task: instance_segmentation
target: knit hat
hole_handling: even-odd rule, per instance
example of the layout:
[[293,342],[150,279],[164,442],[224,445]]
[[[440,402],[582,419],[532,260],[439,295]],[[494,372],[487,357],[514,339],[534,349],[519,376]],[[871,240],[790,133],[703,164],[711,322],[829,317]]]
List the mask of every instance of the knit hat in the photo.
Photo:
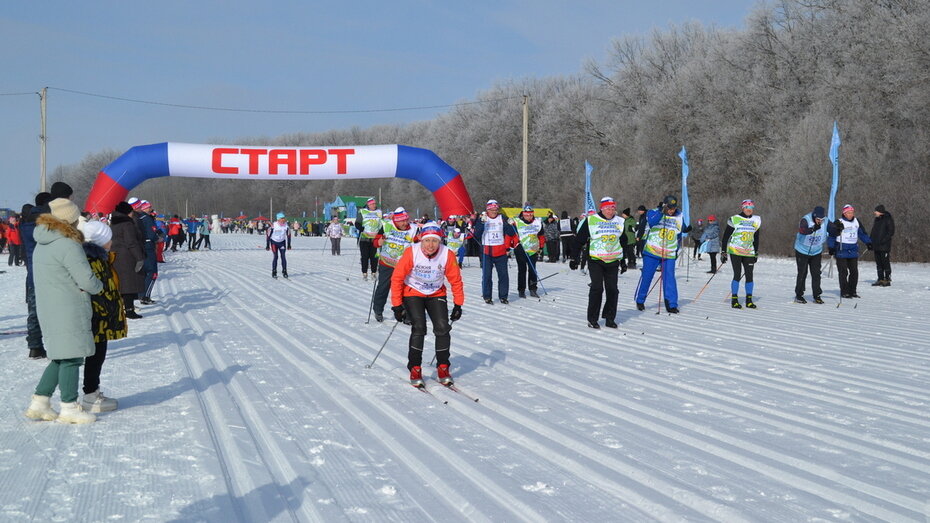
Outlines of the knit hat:
[[623,215],[630,216],[631,214],[631,210],[630,208],[626,208],[620,213]]
[[741,202],[741,208],[745,208],[754,209],[754,201],[750,199],[746,199]]
[[43,207],[47,205],[50,201],[54,199],[54,198],[50,193],[46,192],[39,192],[35,197],[35,206]]
[[124,201],[120,201],[115,207],[114,211],[122,213],[128,215],[133,212],[132,206],[128,203]]
[[52,199],[63,198],[68,199],[73,193],[73,189],[67,183],[58,181],[52,184],[49,192],[51,193]]
[[844,213],[847,211],[855,211],[855,208],[850,204],[845,204],[842,209],[843,214]]
[[646,207],[644,205],[640,205],[637,209],[639,211],[643,211],[643,212],[647,211]]
[[606,207],[612,207],[616,208],[616,203],[612,197],[605,197],[600,200],[600,204],[599,205],[600,209],[604,209]]
[[664,205],[669,208],[678,208],[678,200],[676,196],[672,195],[667,195],[663,201]]
[[140,200],[139,205],[139,209],[141,210],[150,209],[152,206],[150,202],[146,200]]
[[137,209],[139,208],[141,204],[141,200],[135,197],[132,197],[127,200],[127,202],[133,209]]
[[716,221],[716,216],[712,214],[710,215],[708,215],[707,220],[710,221]]
[[494,208],[499,208],[499,204],[497,200],[491,199],[487,201],[486,207],[487,209]]
[[812,213],[812,217],[815,218],[823,219],[825,216],[825,211],[823,207],[821,206],[816,206],[813,211]]
[[527,205],[523,207],[522,212],[526,212],[533,213],[535,212],[533,207],[529,205]]
[[884,206],[884,205],[879,204],[881,205],[876,206],[875,211],[884,214],[887,212]]
[[395,222],[409,219],[409,216],[406,210],[402,207],[397,207],[399,208],[395,209],[392,215],[392,220]]
[[369,203],[377,203],[375,198],[373,197],[366,199],[366,205]]
[[443,236],[443,232],[440,226],[435,222],[430,221],[422,225],[419,232],[419,237],[421,240],[426,237],[430,236],[434,236],[441,239]]
[[90,242],[102,247],[112,239],[112,231],[109,226],[99,221],[88,221],[83,228],[83,232],[85,239],[85,241]]
[[[285,213],[282,212],[278,212],[276,215],[276,219],[280,219],[285,218]],[[203,216],[206,217],[206,216],[207,215]]]
[[65,198],[56,198],[49,203],[51,214],[56,218],[70,224],[78,222],[80,215],[80,209],[72,202]]

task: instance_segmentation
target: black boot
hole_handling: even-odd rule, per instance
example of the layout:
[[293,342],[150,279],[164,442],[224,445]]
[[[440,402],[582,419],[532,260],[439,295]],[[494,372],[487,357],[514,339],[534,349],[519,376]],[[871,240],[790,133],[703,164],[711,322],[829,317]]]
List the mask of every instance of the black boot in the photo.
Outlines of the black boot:
[[282,269],[282,274],[283,278],[287,279],[288,278],[288,274],[286,269],[284,269],[283,271]]
[[742,307],[743,306],[739,303],[738,296],[736,295],[732,295],[731,300],[731,307],[735,309],[741,309]]
[[753,302],[752,295],[747,295],[746,298],[745,303],[746,301],[746,307],[750,309],[756,309],[757,307]]
[[277,273],[276,269],[273,269],[272,274],[272,278],[277,279]]

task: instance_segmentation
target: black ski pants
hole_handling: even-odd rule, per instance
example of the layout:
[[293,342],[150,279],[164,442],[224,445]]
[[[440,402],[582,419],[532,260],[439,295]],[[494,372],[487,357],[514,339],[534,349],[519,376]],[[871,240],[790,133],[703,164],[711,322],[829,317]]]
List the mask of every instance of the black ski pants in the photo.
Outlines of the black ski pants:
[[733,280],[738,282],[742,277],[742,273],[745,272],[745,283],[753,283],[753,269],[757,258],[753,257],[736,255],[728,255],[733,269]]
[[84,369],[83,392],[86,394],[93,393],[99,389],[101,369],[106,357],[108,341],[95,342],[95,351],[94,355],[85,358]]
[[451,338],[451,328],[446,296],[430,297],[407,296],[403,298],[403,303],[406,310],[407,316],[411,323],[411,332],[409,340],[408,359],[408,370],[416,366],[422,366],[422,357],[426,331],[426,319],[427,313],[431,321],[435,338],[435,348],[437,365],[449,365]]
[[567,236],[561,236],[561,257],[563,263],[572,259],[574,254],[573,249],[574,235]]
[[890,262],[890,251],[874,251],[878,277],[879,280],[890,280],[891,269]]
[[822,293],[821,284],[821,274],[822,258],[821,254],[812,255],[808,255],[795,251],[797,268],[797,276],[795,290],[796,297],[803,297],[806,289],[806,281],[808,272],[810,272],[812,293],[815,298],[820,297]]
[[548,253],[549,263],[555,263],[559,261],[560,257],[560,242],[557,240],[546,240],[546,246]]
[[841,295],[853,295],[857,294],[858,275],[858,258],[841,258],[837,257],[836,261],[839,279]]
[[391,289],[391,281],[395,267],[390,267],[385,265],[381,265],[377,273],[377,283],[372,305],[373,311],[377,314],[382,314]]
[[35,291],[34,285],[26,284],[26,291],[27,315],[27,345],[29,349],[39,349],[44,350],[44,346],[41,329],[37,315]]
[[527,282],[530,290],[535,291],[537,288],[537,281],[536,264],[539,253],[528,256],[526,252],[519,246],[514,252],[518,268],[518,291],[523,294],[527,288]]
[[[587,320],[592,323],[597,323],[600,318],[614,320],[616,316],[619,291],[618,290],[618,278],[620,266],[618,262],[606,263],[600,260],[590,259],[588,267],[589,275],[591,282],[589,291],[587,313]],[[607,294],[604,301],[603,310],[601,310],[602,294]]]
[[364,274],[370,270],[372,274],[376,274],[378,267],[377,250],[371,240],[361,239],[358,244],[361,256],[361,272]]

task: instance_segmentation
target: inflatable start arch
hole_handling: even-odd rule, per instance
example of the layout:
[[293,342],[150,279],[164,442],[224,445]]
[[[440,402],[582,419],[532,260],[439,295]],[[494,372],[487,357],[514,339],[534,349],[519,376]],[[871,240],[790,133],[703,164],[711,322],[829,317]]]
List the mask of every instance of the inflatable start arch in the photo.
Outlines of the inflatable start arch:
[[395,177],[415,180],[432,192],[443,216],[469,214],[472,210],[472,202],[460,174],[430,150],[400,145],[346,146],[330,147],[277,147],[206,145],[167,142],[133,147],[102,170],[94,183],[85,206],[86,212],[111,213],[116,204],[126,198],[128,192],[147,179],[168,176],[213,178],[291,180],[388,178]]

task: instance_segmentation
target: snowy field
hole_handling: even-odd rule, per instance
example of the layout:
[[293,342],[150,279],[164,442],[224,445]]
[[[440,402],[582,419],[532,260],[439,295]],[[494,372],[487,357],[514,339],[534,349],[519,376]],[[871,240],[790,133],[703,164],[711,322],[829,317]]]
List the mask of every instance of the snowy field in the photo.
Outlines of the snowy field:
[[[513,265],[510,306],[482,304],[477,264],[465,268],[466,305],[452,332],[452,371],[461,390],[481,400],[477,403],[438,384],[430,367],[429,396],[406,384],[406,326],[398,327],[372,369],[366,369],[395,322],[365,324],[372,286],[361,280],[354,243],[344,239],[345,255],[332,258],[319,238],[297,238],[289,254],[291,281],[270,279],[270,257],[256,235],[213,235],[214,251],[168,253],[154,294],[159,303],[139,309],[144,319],[130,321],[130,338],[111,343],[102,378],[103,391],[119,400],[120,408],[83,427],[31,421],[22,415],[46,362],[28,360],[24,335],[1,334],[3,421],[0,431],[0,521],[508,521],[928,521],[930,514],[930,327],[927,323],[930,266],[895,264],[891,288],[874,288],[874,263],[862,262],[858,300],[844,300],[838,309],[837,279],[824,279],[826,305],[793,304],[794,259],[762,259],[756,270],[756,310],[731,310],[728,305],[729,266],[696,302],[692,300],[707,280],[708,261],[679,272],[681,315],[656,314],[657,290],[649,298],[647,312],[636,312],[632,298],[639,271],[621,275],[620,330],[585,327],[586,277],[562,264],[539,264],[548,294],[541,300],[517,298]],[[24,268],[1,266],[0,288],[6,307],[0,315],[0,332],[25,330]],[[432,357],[432,338],[428,335],[425,362]]]

